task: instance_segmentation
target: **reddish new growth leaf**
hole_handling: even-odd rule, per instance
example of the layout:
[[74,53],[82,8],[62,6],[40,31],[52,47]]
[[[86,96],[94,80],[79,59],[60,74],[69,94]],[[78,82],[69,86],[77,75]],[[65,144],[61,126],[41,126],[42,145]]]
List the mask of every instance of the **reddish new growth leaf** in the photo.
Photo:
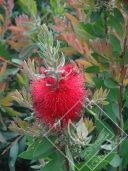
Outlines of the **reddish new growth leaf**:
[[56,30],[58,32],[62,32],[66,30],[67,28],[67,23],[65,21],[58,17],[54,17],[55,26],[54,24],[52,27],[52,28]]
[[0,0],[0,5],[3,5],[4,1],[5,0]]
[[[59,37],[60,39],[65,41],[67,42],[69,46],[70,46],[75,50],[71,53],[76,53],[76,51],[77,51],[82,54],[86,56],[87,57],[91,56],[90,55],[90,50],[86,41],[83,39],[78,38],[77,34],[74,31],[69,23],[66,23],[66,21],[60,18],[56,17],[54,17],[55,25],[53,25],[53,29],[55,29],[55,31],[59,33],[60,36]],[[70,21],[78,24],[78,20],[73,16],[68,14],[69,13],[65,13],[66,17],[69,17],[67,18],[71,20]]]
[[61,68],[61,74],[59,79],[58,81],[55,77],[49,76],[51,75],[47,76],[47,72],[45,69],[42,74],[46,74],[44,78],[35,78],[32,82],[31,87],[32,87],[33,107],[37,116],[42,121],[48,125],[49,126],[53,126],[60,118],[61,120],[61,126],[64,127],[68,124],[69,119],[72,121],[77,121],[80,117],[82,108],[82,104],[78,102],[80,101],[84,103],[86,95],[86,91],[84,85],[84,77],[83,73],[81,73],[77,67],[71,64],[67,64],[67,65]]
[[11,47],[17,50],[18,51],[22,50],[25,47],[30,43],[30,39],[28,38],[27,31],[31,30],[31,26],[30,28],[29,23],[33,22],[32,21],[32,19],[30,19],[27,15],[23,14],[19,16],[15,19],[16,25],[17,26],[13,26],[13,25],[8,28],[12,31],[12,34],[9,40],[8,39],[8,43],[12,46]]
[[15,22],[16,20],[16,25],[19,26],[25,27],[25,25],[23,24],[30,22],[32,20],[30,19],[29,19],[27,15],[23,14],[21,15],[17,17],[16,16]]
[[14,0],[8,0],[8,9],[11,14],[13,7],[14,9]]
[[82,54],[86,53],[89,49],[88,50],[88,46],[86,46],[86,43],[82,43],[77,39],[76,35],[72,32],[68,33],[67,31],[64,35],[63,33],[63,37],[66,42],[67,40],[67,43],[75,49]]

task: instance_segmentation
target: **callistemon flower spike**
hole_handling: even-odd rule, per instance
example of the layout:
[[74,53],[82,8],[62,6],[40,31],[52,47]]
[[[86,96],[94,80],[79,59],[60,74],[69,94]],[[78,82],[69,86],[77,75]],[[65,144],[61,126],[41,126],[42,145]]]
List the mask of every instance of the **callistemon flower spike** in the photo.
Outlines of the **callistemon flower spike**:
[[45,75],[45,77],[35,77],[32,81],[31,85],[31,89],[33,100],[33,107],[35,111],[37,117],[43,122],[49,126],[52,126],[58,123],[61,128],[63,127],[63,128],[67,126],[69,119],[72,121],[76,121],[80,119],[81,115],[82,105],[85,101],[86,95],[85,84],[85,80],[84,75],[73,63],[65,64],[65,59],[63,53],[60,58],[59,55],[59,44],[58,42],[56,46],[53,46],[53,38],[52,34],[48,30],[46,26],[43,26],[42,29],[41,33],[39,35],[39,45],[41,52],[40,54],[45,58],[45,61],[46,65],[41,74]]

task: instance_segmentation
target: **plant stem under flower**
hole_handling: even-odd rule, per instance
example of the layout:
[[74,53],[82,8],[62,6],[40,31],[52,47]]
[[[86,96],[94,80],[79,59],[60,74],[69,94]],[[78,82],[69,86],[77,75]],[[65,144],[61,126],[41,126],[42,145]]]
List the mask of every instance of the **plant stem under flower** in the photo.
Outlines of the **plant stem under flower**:
[[69,161],[65,156],[65,161],[66,171],[70,171],[69,162]]

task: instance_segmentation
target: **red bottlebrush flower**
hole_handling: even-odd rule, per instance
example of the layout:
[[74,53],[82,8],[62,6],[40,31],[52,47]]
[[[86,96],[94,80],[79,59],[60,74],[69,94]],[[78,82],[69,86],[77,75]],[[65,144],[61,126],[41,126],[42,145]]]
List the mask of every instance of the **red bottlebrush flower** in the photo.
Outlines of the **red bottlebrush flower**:
[[[80,119],[80,113],[82,108],[82,104],[77,101],[79,101],[84,102],[86,95],[86,91],[84,85],[84,77],[83,73],[81,73],[77,67],[71,64],[67,64],[67,65],[61,68],[61,72],[60,79],[58,80],[54,77],[50,75],[43,78],[35,78],[32,82],[31,86],[32,86],[33,105],[35,112],[39,118],[40,119],[46,123],[51,125],[51,126],[55,124],[60,118],[62,126],[66,126],[70,118],[71,121],[76,121],[79,117]],[[45,71],[45,70],[41,72],[47,73]]]

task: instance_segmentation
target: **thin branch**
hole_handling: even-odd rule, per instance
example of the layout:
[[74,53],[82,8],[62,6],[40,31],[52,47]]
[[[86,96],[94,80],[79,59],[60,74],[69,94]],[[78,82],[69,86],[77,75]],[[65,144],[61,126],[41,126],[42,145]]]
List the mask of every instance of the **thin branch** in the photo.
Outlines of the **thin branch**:
[[6,147],[0,155],[1,156],[5,154],[12,146],[20,140],[23,136],[24,135],[19,135],[21,136],[16,137],[16,139],[11,143],[7,146],[7,149]]
[[[127,22],[126,27],[125,34],[123,44],[123,49],[121,55],[120,54],[121,61],[120,70],[121,68],[120,77],[120,84],[119,95],[120,93],[119,100],[119,115],[118,124],[120,128],[122,128],[122,124],[123,118],[122,114],[123,110],[123,102],[124,86],[123,84],[124,80],[126,71],[125,70],[125,57],[127,49],[127,44],[128,38],[127,31],[128,27],[128,23]],[[120,145],[118,145],[117,150],[118,155],[120,151]],[[120,129],[118,129],[117,132],[117,136],[121,134]],[[121,166],[117,167],[117,171],[120,171],[120,167]]]

